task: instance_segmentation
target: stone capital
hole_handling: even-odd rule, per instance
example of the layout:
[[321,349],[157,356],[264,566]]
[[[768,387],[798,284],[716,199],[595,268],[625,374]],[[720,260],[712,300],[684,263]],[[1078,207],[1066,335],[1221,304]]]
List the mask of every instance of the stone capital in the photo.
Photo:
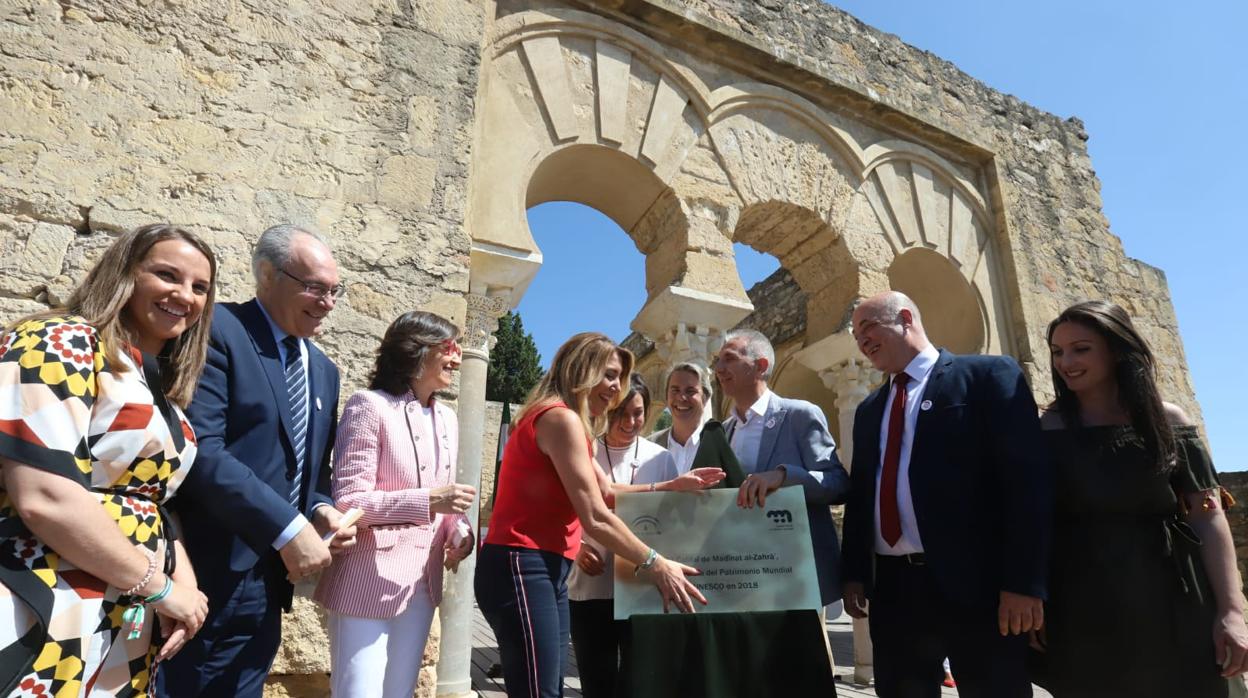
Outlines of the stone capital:
[[466,297],[467,307],[462,343],[465,354],[487,359],[497,340],[493,335],[498,327],[498,321],[510,308],[508,295],[484,295],[470,292]]
[[469,291],[475,294],[506,297],[511,307],[517,306],[521,298],[542,265],[543,258],[540,252],[515,249],[474,239],[470,252],[471,277]]
[[656,351],[667,367],[683,362],[694,362],[706,366],[723,343],[726,333],[753,310],[752,305],[740,300],[676,286],[669,286],[649,300],[631,324],[631,328],[654,342]]
[[874,386],[878,385],[883,377],[881,372],[877,370],[864,358],[853,357],[843,360],[838,366],[820,371],[819,375],[825,386],[837,394],[836,405],[839,411],[854,410],[869,395]]
[[794,356],[797,361],[820,376],[824,386],[837,394],[836,405],[842,414],[851,413],[856,407],[882,379],[882,375],[860,354],[854,339],[848,330],[842,330],[826,337],[804,348]]

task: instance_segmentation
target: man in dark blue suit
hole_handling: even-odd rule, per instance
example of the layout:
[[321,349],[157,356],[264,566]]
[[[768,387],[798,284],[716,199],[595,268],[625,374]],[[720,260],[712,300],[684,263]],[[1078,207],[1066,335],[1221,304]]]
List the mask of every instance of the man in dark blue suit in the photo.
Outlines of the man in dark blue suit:
[[287,224],[265,230],[257,243],[252,262],[257,298],[245,303],[220,303],[216,307],[205,369],[188,414],[198,438],[199,452],[175,505],[188,554],[193,560],[201,590],[209,597],[209,616],[199,634],[158,671],[159,694],[173,698],[196,696],[259,696],[281,639],[281,611],[291,609],[293,583],[329,565],[332,552],[354,543],[355,527],[342,527],[330,496],[330,457],[335,433],[339,384],[338,369],[311,341],[343,291],[335,261],[326,243],[317,234]]
[[1042,626],[1053,503],[1052,473],[1044,456],[1036,404],[1015,360],[997,356],[960,356],[935,349],[926,337],[916,305],[902,293],[890,292],[863,301],[853,313],[853,329],[860,351],[889,379],[858,407],[854,423],[852,489],[845,511],[843,551],[844,596],[847,612],[856,617],[869,616],[877,691],[881,698],[923,698],[940,695],[943,657],[948,657],[962,697],[1007,698],[1033,695],[1025,667],[1026,633]]

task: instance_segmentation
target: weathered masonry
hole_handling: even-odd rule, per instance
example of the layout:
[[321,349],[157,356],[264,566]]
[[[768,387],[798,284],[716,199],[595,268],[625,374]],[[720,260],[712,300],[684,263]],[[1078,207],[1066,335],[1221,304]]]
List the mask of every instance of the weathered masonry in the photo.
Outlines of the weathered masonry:
[[[1198,416],[1163,273],[1126,257],[1104,218],[1082,124],[1043,113],[827,5],[770,0],[611,0],[580,2],[453,0],[263,3],[246,0],[140,0],[134,3],[16,0],[0,8],[0,311],[4,320],[63,299],[116,230],[163,218],[203,232],[224,259],[222,297],[247,297],[249,241],[268,224],[288,220],[315,226],[334,239],[349,288],[322,343],[343,367],[348,391],[360,386],[380,332],[398,312],[417,306],[451,315],[468,329],[460,389],[461,481],[477,480],[485,417],[484,376],[495,318],[518,303],[543,261],[525,221],[528,207],[551,200],[577,201],[597,208],[619,223],[646,257],[647,302],[632,325],[656,347],[646,366],[653,379],[672,361],[707,359],[722,335],[753,311],[735,268],[732,245],[738,241],[777,257],[801,293],[806,319],[784,342],[776,389],[823,405],[848,461],[851,412],[877,379],[856,355],[845,325],[854,300],[893,287],[917,299],[934,340],[956,351],[1008,353],[1020,359],[1039,394],[1048,392],[1043,327],[1065,304],[1088,297],[1111,299],[1129,308],[1160,355],[1164,393]],[[472,559],[448,582],[437,684],[439,695],[468,692]],[[325,672],[314,624],[285,650],[282,666],[291,674]],[[864,644],[858,672],[870,672]],[[275,678],[275,693],[295,683]]]

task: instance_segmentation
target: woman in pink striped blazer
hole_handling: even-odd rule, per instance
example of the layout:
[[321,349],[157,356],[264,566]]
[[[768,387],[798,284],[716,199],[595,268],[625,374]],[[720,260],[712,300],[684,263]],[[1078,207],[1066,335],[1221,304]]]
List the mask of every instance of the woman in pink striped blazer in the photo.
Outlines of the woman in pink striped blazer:
[[454,566],[472,551],[473,539],[464,514],[476,495],[474,488],[453,482],[457,449],[457,420],[454,411],[434,399],[434,394],[450,386],[461,359],[457,327],[438,315],[413,310],[395,319],[382,340],[368,390],[355,393],[346,404],[337,430],[333,490],[336,505],[344,512],[358,507],[363,513],[358,544],[337,556],[320,581],[313,597],[329,610],[333,696],[412,697],[432,617],[441,597],[443,564]]

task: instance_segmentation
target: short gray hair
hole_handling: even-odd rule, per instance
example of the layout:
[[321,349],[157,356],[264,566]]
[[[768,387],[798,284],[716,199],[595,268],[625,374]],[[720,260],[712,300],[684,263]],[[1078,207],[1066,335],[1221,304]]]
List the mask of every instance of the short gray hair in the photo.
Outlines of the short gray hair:
[[760,332],[753,329],[742,328],[729,331],[726,336],[725,343],[742,338],[745,342],[744,347],[746,357],[752,360],[763,358],[767,359],[767,367],[762,376],[765,379],[769,379],[775,366],[775,352],[768,338]]
[[266,261],[276,269],[283,270],[289,264],[293,239],[297,235],[307,235],[329,248],[328,242],[319,232],[289,223],[282,223],[266,229],[257,240],[252,256],[252,265],[253,277],[257,283],[261,283],[261,262]]
[[704,400],[709,399],[711,393],[711,389],[709,373],[705,368],[694,362],[682,362],[673,366],[667,373],[663,382],[665,394],[670,388],[670,382],[673,375],[678,372],[683,372],[696,376],[700,385]]

